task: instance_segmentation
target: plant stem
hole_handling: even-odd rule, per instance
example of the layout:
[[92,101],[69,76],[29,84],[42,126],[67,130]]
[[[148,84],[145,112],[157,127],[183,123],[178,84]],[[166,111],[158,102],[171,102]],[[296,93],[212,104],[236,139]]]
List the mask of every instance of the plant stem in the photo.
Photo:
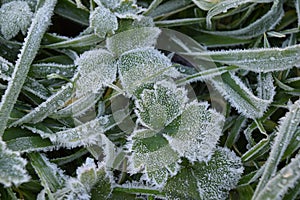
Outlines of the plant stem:
[[16,102],[23,85],[27,77],[30,66],[34,59],[39,49],[41,40],[49,25],[52,14],[57,1],[58,0],[46,0],[41,8],[37,12],[34,18],[28,31],[27,36],[24,41],[23,45],[14,69],[11,80],[9,81],[8,86],[2,98],[0,106],[0,136],[2,136],[6,127],[11,112]]

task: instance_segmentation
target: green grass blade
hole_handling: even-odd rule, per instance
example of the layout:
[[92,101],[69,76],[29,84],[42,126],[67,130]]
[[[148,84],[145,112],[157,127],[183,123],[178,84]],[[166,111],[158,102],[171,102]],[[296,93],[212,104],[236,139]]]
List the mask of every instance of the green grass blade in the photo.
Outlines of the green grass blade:
[[0,108],[0,136],[2,136],[6,127],[10,114],[17,99],[23,85],[26,79],[30,66],[34,59],[39,49],[42,38],[44,34],[50,23],[50,20],[53,13],[54,8],[56,4],[56,0],[46,0],[44,4],[37,12],[28,31],[27,36],[24,41],[24,43],[15,66],[11,81],[9,81],[8,87],[3,96],[1,101]]
[[18,151],[23,153],[25,152],[44,151],[49,151],[55,148],[55,144],[54,146],[48,139],[43,139],[39,136],[32,136],[28,137],[21,137],[10,140],[5,143],[7,143],[7,147],[14,151]]
[[281,0],[275,0],[272,7],[269,12],[264,15],[264,16],[252,23],[246,27],[237,30],[229,31],[202,31],[208,33],[215,35],[224,36],[226,36],[242,39],[247,39],[251,38],[256,37],[273,28],[279,23],[282,18],[284,13],[283,6],[283,1]]
[[[258,49],[236,50],[218,51],[212,52],[214,51],[208,52],[210,51],[203,52],[187,53],[187,55],[200,57],[198,58],[209,61],[213,60],[213,61],[222,63],[230,65],[236,65],[243,69],[256,72],[265,72],[282,71],[287,69],[291,69],[294,65],[299,67],[300,57],[300,45],[295,45],[284,48],[264,48]],[[186,53],[182,53],[183,55]]]
[[299,154],[295,157],[297,158],[292,159],[291,163],[290,163],[278,172],[273,178],[268,181],[263,189],[259,190],[258,194],[251,199],[264,199],[281,200],[283,195],[287,192],[289,188],[294,188],[292,187],[297,186],[300,179],[300,167],[299,169],[300,163],[300,156]]
[[56,110],[57,110],[61,107],[64,106],[65,102],[69,100],[72,96],[73,90],[73,84],[71,83],[67,83],[66,85],[62,86],[62,88],[56,93],[50,97],[44,102],[37,107],[29,113],[23,117],[12,123],[10,126],[17,126],[26,123],[37,123],[43,120],[51,114]]
[[266,189],[266,184],[267,186],[268,182],[276,172],[277,166],[281,159],[291,139],[295,133],[297,129],[298,125],[300,121],[300,100],[299,100],[294,103],[295,104],[289,105],[289,111],[285,116],[285,117],[280,120],[280,125],[277,132],[277,135],[271,149],[270,155],[265,165],[266,165],[264,172],[256,189],[254,194],[253,199],[256,199],[261,192],[262,190]]

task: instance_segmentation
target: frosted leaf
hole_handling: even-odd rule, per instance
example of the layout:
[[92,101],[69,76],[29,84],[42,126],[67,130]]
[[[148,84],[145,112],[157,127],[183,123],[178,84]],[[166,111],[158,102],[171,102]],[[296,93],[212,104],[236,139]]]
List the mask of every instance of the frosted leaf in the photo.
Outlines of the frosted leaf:
[[295,158],[291,159],[291,162],[283,168],[272,178],[267,182],[265,187],[262,190],[258,191],[257,199],[271,199],[277,200],[286,199],[282,197],[287,193],[290,188],[295,188],[298,192],[299,188],[298,189],[297,186],[299,182],[300,176],[300,156],[298,153]]
[[125,18],[138,19],[139,18],[138,14],[139,14],[145,10],[143,9],[136,4],[136,0],[120,0],[120,3],[115,7],[114,11],[117,17],[123,19],[121,18]]
[[158,37],[160,33],[161,32],[159,28],[155,27],[141,27],[143,28],[138,28],[125,31],[112,36],[107,38],[106,43],[107,48],[117,56],[119,56],[125,52],[135,49],[139,48],[148,47],[154,46]]
[[272,77],[262,78],[265,80],[259,80],[265,85],[261,86],[266,88],[261,90],[258,94],[262,97],[266,97],[266,99],[260,98],[254,95],[250,89],[243,83],[241,79],[232,73],[225,73],[221,75],[222,79],[215,79],[211,81],[213,85],[231,104],[234,107],[241,113],[245,116],[253,119],[261,117],[272,102],[275,94],[275,90],[274,86],[272,82]]
[[118,67],[121,81],[122,85],[126,92],[130,95],[135,93],[138,88],[146,84],[158,81],[163,79],[168,76],[171,77],[177,77],[179,74],[176,69],[171,67],[172,65],[170,59],[165,56],[157,50],[150,48],[146,48],[140,49],[133,50],[123,54],[118,61]]
[[77,177],[80,181],[82,183],[87,187],[88,190],[92,189],[90,187],[94,185],[97,181],[97,167],[93,159],[89,158],[87,158],[85,163],[80,167],[78,167],[76,171]]
[[149,27],[154,27],[155,25],[154,20],[153,22],[153,18],[145,16],[141,16],[138,18],[133,20],[135,21],[132,22],[132,26],[136,28]]
[[86,200],[90,200],[90,196],[88,192],[82,183],[77,179],[70,177],[72,178],[67,179],[63,188],[61,189],[60,189],[53,194],[54,199],[59,200],[70,200],[75,199]]
[[73,92],[73,86],[71,83],[67,83],[69,84],[64,85],[58,92],[49,97],[46,101],[42,103],[33,110],[21,118],[11,124],[10,126],[16,126],[25,123],[37,123],[43,120],[51,114],[56,110],[63,106],[64,102],[65,102],[69,99],[70,99]]
[[164,136],[169,142],[170,146],[181,156],[185,157],[191,161],[208,161],[214,150],[219,138],[222,133],[222,127],[224,120],[223,116],[215,111],[207,108],[210,106],[206,103],[199,103],[194,101],[188,104],[183,112],[180,116],[167,126],[166,130],[166,134]]
[[13,71],[14,66],[12,66],[14,65],[2,57],[0,55],[0,78],[4,80],[10,80],[11,75]]
[[192,0],[194,3],[195,4],[201,9],[207,11],[214,7],[217,3],[221,2],[223,0]]
[[100,117],[81,125],[71,129],[63,130],[65,131],[56,132],[55,135],[50,135],[50,139],[53,143],[71,148],[73,148],[79,146],[89,146],[101,142],[101,136],[105,131],[105,125],[102,124],[103,120],[103,118],[107,118],[105,117]]
[[296,133],[297,129],[299,129],[300,117],[300,100],[297,100],[294,104],[288,105],[289,110],[290,111],[286,113],[284,117],[280,119],[279,127],[277,129],[276,136],[272,145],[272,148],[268,158],[265,164],[265,167],[262,176],[253,196],[256,197],[260,192],[266,185],[271,178],[276,172],[278,164],[279,164],[282,159],[282,157],[288,146],[291,142],[291,140]]
[[[216,1],[212,1],[215,5],[208,11],[206,19],[207,26],[210,30],[212,25],[211,23],[211,19],[215,16],[222,13],[226,13],[229,9],[238,7],[238,6],[249,3],[269,3],[273,1],[274,0],[228,0],[224,1],[218,0],[214,0]],[[202,2],[206,2],[204,1],[198,1],[199,3]]]
[[100,6],[96,8],[95,9],[90,15],[90,25],[94,30],[95,34],[99,36],[101,38],[105,38],[106,34],[113,34],[115,30],[119,29],[118,28],[118,24],[117,17],[108,9],[102,6]]
[[[130,164],[129,168],[132,173],[136,173],[140,171],[144,171],[143,179],[159,187],[163,186],[167,180],[169,174],[176,174],[179,168],[176,163],[180,161],[179,155],[170,147],[167,140],[161,135],[157,134],[157,132],[148,129],[136,130],[129,140],[129,144],[128,142],[129,149],[132,154],[130,158]],[[174,169],[174,163],[178,168]],[[167,170],[169,169],[173,169],[172,171]]]
[[142,124],[147,127],[156,130],[162,129],[175,119],[179,115],[180,115],[182,111],[187,100],[187,91],[181,88],[177,88],[177,87],[174,83],[165,81],[161,81],[154,84],[154,90],[144,89],[140,97],[136,102],[137,109],[136,112]]
[[100,49],[95,50],[87,51],[82,54],[75,62],[79,67],[79,72],[80,76],[76,82],[76,96],[78,97],[83,96],[90,93],[97,93],[100,88],[112,83],[116,79],[117,67],[114,62],[114,58],[112,54],[106,50]]
[[28,4],[26,1],[13,1],[2,5],[0,9],[0,19],[1,33],[3,34],[4,38],[9,40],[10,39],[16,36],[20,30],[21,30],[23,34],[25,34],[31,22],[31,18],[33,17],[33,13],[32,13]]
[[169,179],[164,189],[163,190],[166,194],[167,198],[171,200],[180,199],[216,199],[220,200],[228,198],[228,194],[230,190],[234,188],[237,184],[243,172],[243,167],[240,158],[236,156],[233,152],[226,148],[217,148],[210,161],[206,162],[199,162],[195,163],[192,167],[187,167],[183,169],[175,176]]
[[288,69],[290,69],[295,66],[299,67],[300,57],[300,45],[295,45],[282,48],[263,48],[257,49],[237,50],[215,51],[198,52],[192,53],[188,53],[188,55],[195,56],[200,59],[209,61],[213,61],[223,63],[230,65],[234,65],[238,66],[242,69],[257,72],[262,72],[266,73],[267,72],[282,71]]
[[13,183],[15,185],[19,185],[25,182],[29,181],[30,178],[26,171],[25,167],[27,163],[27,161],[20,156],[19,152],[14,152],[7,148],[5,142],[4,142],[0,140],[0,183],[4,185],[6,187],[11,187]]
[[120,0],[94,0],[96,4],[97,3],[100,7],[100,5],[104,5],[106,7],[110,9],[114,9],[120,2]]

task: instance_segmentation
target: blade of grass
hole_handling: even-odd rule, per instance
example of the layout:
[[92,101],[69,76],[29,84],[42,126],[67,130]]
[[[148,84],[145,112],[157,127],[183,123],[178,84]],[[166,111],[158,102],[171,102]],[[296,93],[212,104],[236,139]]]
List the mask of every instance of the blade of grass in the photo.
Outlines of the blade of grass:
[[11,81],[9,81],[7,89],[2,97],[0,108],[0,136],[2,136],[6,127],[10,114],[17,99],[23,85],[26,79],[30,66],[34,59],[39,49],[41,40],[49,25],[52,14],[57,1],[55,0],[46,0],[41,8],[37,12],[28,31],[27,36],[24,41],[22,48],[15,66]]

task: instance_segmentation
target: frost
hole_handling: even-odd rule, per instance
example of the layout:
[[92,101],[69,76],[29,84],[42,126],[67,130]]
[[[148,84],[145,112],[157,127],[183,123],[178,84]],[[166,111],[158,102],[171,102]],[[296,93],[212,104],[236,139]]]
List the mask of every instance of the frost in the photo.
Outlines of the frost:
[[221,2],[223,0],[191,0],[201,9],[207,11],[214,7],[217,3]]
[[182,169],[180,173],[173,177],[169,179],[163,191],[166,193],[166,197],[171,200],[184,199],[216,199],[220,200],[228,198],[228,192],[237,185],[243,171],[242,164],[240,158],[236,156],[233,152],[225,148],[217,148],[216,152],[212,156],[211,160],[206,163],[204,162],[199,162],[195,163],[192,167],[187,167]]
[[161,130],[171,122],[179,115],[180,115],[182,111],[187,100],[187,91],[181,88],[177,88],[177,86],[173,83],[165,81],[161,81],[154,84],[154,90],[144,89],[140,97],[136,102],[136,106],[138,110],[136,112],[142,124],[147,127],[156,130]]
[[5,187],[9,187],[13,185],[11,184],[17,185],[29,181],[30,178],[25,169],[26,164],[26,160],[22,158],[18,152],[11,151],[10,149],[7,149],[5,142],[4,142],[0,140],[0,183],[2,183]]
[[123,19],[121,18],[126,18],[137,19],[141,16],[137,15],[145,10],[143,9],[136,4],[136,0],[120,0],[120,3],[115,7],[114,11],[117,17]]
[[43,120],[50,115],[56,110],[61,107],[62,107],[61,102],[66,102],[69,98],[70,100],[73,90],[73,86],[70,82],[64,86],[56,93],[50,97],[48,99],[26,115],[11,124],[10,126],[15,126],[20,125],[26,123],[37,123]]
[[183,112],[181,116],[176,119],[168,125],[166,134],[164,135],[169,142],[171,147],[182,156],[187,158],[191,161],[208,161],[214,150],[218,140],[222,132],[222,127],[224,120],[223,116],[213,110],[208,109],[208,103],[199,103],[194,101],[188,104]]
[[125,31],[112,36],[107,38],[106,43],[107,48],[117,56],[119,56],[124,53],[131,50],[139,48],[150,47],[155,45],[158,37],[161,32],[159,28],[153,27],[141,27],[143,28],[138,28]]
[[120,0],[95,0],[95,4],[96,2],[99,6],[102,5],[103,5],[108,8],[113,9],[120,3]]
[[101,123],[103,119],[99,118],[97,118],[93,120],[74,128],[65,130],[64,131],[56,132],[54,137],[52,134],[49,138],[53,143],[71,148],[73,148],[79,146],[89,146],[93,144],[97,144],[101,139],[101,134],[103,134],[105,130],[105,126]]
[[150,48],[143,49],[139,49],[133,50],[123,54],[118,61],[118,67],[121,81],[124,89],[129,95],[133,94],[142,86],[146,84],[155,82],[161,80],[165,77],[177,77],[180,73],[174,68],[172,68],[172,64],[169,58],[165,56],[157,50]]
[[101,38],[105,38],[106,34],[113,34],[116,29],[117,31],[118,27],[118,23],[117,18],[109,9],[102,7],[104,6],[98,6],[90,15],[90,25],[94,30],[95,34],[99,36]]
[[174,168],[173,165],[180,161],[179,155],[169,146],[168,141],[156,132],[148,129],[141,130],[134,131],[132,138],[129,138],[130,143],[128,144],[130,153],[132,151],[132,155],[130,158],[130,170],[132,173],[136,173],[140,171],[144,171],[143,179],[161,188],[166,182],[169,174],[171,175],[176,174],[179,169],[178,166],[175,170],[169,171],[168,169]]
[[101,49],[97,49],[95,50],[87,51],[82,54],[75,62],[79,67],[79,72],[80,76],[76,82],[76,96],[78,97],[83,96],[90,93],[97,93],[100,88],[112,83],[116,79],[117,67],[114,62],[114,58],[112,54],[105,50]]
[[26,1],[13,1],[2,5],[0,9],[0,21],[1,31],[5,39],[10,39],[16,36],[20,30],[21,30],[23,34],[25,34],[31,22],[31,18],[33,17],[33,13],[32,13],[28,4]]

